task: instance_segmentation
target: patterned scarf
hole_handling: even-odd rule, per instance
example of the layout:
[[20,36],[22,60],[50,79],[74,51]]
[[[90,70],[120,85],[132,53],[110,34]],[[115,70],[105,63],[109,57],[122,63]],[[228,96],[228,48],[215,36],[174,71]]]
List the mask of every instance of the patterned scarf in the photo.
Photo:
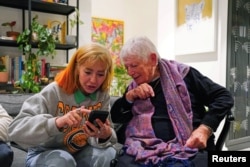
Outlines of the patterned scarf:
[[[172,141],[165,142],[160,139],[156,138],[151,122],[151,118],[154,113],[154,107],[151,102],[150,98],[143,100],[135,100],[132,108],[133,118],[129,123],[126,130],[126,141],[125,143],[126,153],[135,157],[136,162],[139,162],[143,164],[157,164],[165,160],[169,159],[174,159],[184,161],[196,154],[197,149],[193,149],[185,147],[184,146],[192,131],[192,114],[190,98],[185,84],[183,79],[189,71],[189,67],[183,64],[173,61],[169,61],[163,59],[159,61],[160,77],[162,89],[164,92],[164,96],[166,101],[168,113],[173,126],[176,137]],[[129,89],[134,89],[137,85],[134,81],[129,85]]]

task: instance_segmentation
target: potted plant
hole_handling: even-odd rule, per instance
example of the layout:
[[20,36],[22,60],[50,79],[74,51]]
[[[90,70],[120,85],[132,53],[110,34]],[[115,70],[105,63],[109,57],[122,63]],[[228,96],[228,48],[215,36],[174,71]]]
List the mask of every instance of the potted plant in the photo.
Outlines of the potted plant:
[[6,26],[10,27],[10,31],[7,31],[6,33],[7,37],[12,37],[14,41],[15,39],[16,41],[16,39],[20,33],[13,30],[13,28],[16,24],[16,21],[10,21],[12,22],[8,22],[2,23],[2,26],[8,27]]
[[8,74],[7,70],[3,57],[0,57],[0,83],[7,83],[8,81]]
[[[19,82],[20,87],[27,92],[31,92],[35,93],[40,91],[41,89],[40,78],[40,68],[38,56],[52,56],[52,58],[55,56],[56,52],[55,53],[56,42],[50,30],[45,26],[40,24],[37,19],[38,19],[38,15],[36,15],[32,20],[30,28],[27,28],[18,36],[17,41],[19,49],[22,50],[26,58],[24,66],[25,66],[25,71],[21,78]],[[35,52],[32,49],[33,46],[36,46],[37,48]],[[36,37],[36,39],[33,39],[34,33]]]
[[110,92],[111,97],[112,96],[122,96],[122,95],[125,91],[128,85],[131,80],[131,78],[127,73],[127,71],[124,65],[121,64],[119,59],[120,58],[116,57],[114,59],[113,57],[114,65],[114,76]]
[[73,17],[69,18],[69,20],[70,30],[69,35],[66,36],[66,43],[69,44],[74,44],[75,46],[76,40],[76,35],[72,35],[72,32],[74,28],[75,28],[77,24],[81,25],[85,23],[81,20],[80,19],[80,14],[78,9],[76,7],[75,9],[75,15],[74,13]]

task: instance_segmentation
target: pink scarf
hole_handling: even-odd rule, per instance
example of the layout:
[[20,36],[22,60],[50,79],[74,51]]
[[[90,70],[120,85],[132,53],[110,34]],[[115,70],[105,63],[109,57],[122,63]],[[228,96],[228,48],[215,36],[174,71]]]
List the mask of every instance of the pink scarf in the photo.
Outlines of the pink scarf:
[[[163,90],[167,106],[168,113],[173,126],[176,137],[172,140],[167,142],[167,143],[155,137],[154,131],[151,122],[151,118],[154,113],[154,107],[151,102],[150,98],[143,100],[135,100],[132,108],[133,118],[129,123],[126,130],[126,138],[125,145],[127,154],[134,156],[136,161],[146,164],[151,163],[156,164],[162,161],[167,158],[181,159],[185,160],[195,155],[198,149],[193,149],[185,147],[184,146],[191,133],[193,129],[192,124],[192,114],[190,98],[185,84],[183,79],[189,71],[189,67],[183,64],[173,61],[168,61],[163,59],[159,61],[160,77],[162,89]],[[134,89],[137,85],[134,81],[129,85],[129,89]]]

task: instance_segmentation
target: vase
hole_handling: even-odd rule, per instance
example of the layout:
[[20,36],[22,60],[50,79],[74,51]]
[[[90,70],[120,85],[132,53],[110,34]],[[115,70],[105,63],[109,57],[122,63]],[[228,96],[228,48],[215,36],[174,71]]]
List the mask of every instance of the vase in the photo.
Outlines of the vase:
[[67,35],[66,38],[66,43],[72,45],[76,45],[76,36],[74,35]]
[[19,32],[11,31],[7,31],[6,34],[8,37],[12,37],[13,40],[16,40],[20,33]]
[[8,81],[8,75],[9,77],[8,72],[0,72],[0,83],[7,83]]

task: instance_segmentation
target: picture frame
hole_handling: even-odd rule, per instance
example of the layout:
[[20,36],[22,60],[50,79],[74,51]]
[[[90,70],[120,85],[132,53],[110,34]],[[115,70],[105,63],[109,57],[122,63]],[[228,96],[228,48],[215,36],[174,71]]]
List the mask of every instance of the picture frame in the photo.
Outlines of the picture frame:
[[196,54],[201,53],[212,52],[216,51],[216,46],[217,42],[216,37],[217,32],[216,29],[217,23],[216,25],[217,19],[217,0],[177,0],[177,13],[176,17],[177,19],[175,35],[175,56],[181,55]]

